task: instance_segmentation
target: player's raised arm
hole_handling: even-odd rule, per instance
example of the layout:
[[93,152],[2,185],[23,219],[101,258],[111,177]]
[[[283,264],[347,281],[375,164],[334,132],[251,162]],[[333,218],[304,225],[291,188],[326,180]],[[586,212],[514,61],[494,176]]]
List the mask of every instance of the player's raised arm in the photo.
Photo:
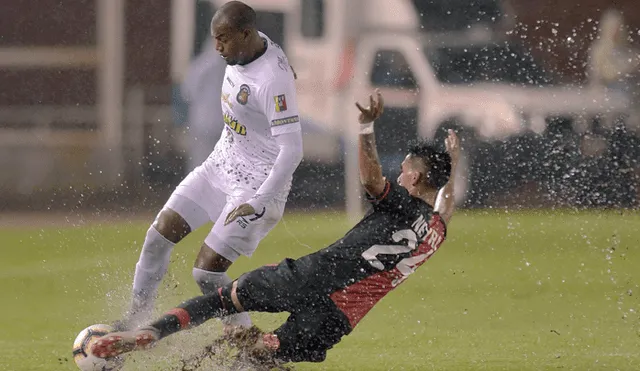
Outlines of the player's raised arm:
[[359,119],[360,126],[359,143],[359,165],[360,179],[362,184],[365,189],[371,196],[376,197],[383,193],[385,186],[385,179],[383,175],[377,152],[375,141],[374,126],[374,121],[379,118],[383,111],[383,98],[379,91],[376,91],[376,97],[370,95],[370,105],[364,109],[357,101],[356,105],[360,112]]
[[439,213],[446,223],[449,222],[455,209],[454,185],[455,179],[454,175],[456,170],[459,157],[460,147],[459,139],[453,130],[448,130],[448,136],[445,140],[445,146],[447,151],[451,157],[451,170],[449,179],[445,186],[440,190],[436,198],[434,210]]

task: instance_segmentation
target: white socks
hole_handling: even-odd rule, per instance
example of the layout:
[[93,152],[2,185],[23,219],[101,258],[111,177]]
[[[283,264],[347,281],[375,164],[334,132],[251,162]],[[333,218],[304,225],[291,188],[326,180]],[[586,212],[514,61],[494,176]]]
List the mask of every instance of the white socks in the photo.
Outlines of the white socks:
[[[199,286],[203,294],[206,295],[215,292],[220,288],[232,282],[231,278],[224,272],[212,272],[197,268],[193,268],[193,276],[196,282]],[[233,326],[251,327],[252,323],[248,313],[244,312],[224,317],[222,320],[223,324]]]
[[[153,309],[154,300],[159,286],[168,269],[171,253],[175,244],[162,236],[152,225],[148,230],[139,259],[136,265],[133,283],[133,298],[128,320],[129,327],[134,328],[144,324],[149,318]],[[204,295],[215,292],[220,288],[232,282],[231,278],[224,272],[212,272],[193,267],[193,276]],[[248,313],[239,313],[222,318],[223,324],[235,326],[251,327],[252,323]]]
[[164,238],[152,225],[148,230],[134,275],[133,290],[133,300],[131,308],[130,319],[131,324],[135,326],[139,325],[149,317],[153,308],[153,303],[158,287],[167,271],[170,260],[170,255],[175,244]]

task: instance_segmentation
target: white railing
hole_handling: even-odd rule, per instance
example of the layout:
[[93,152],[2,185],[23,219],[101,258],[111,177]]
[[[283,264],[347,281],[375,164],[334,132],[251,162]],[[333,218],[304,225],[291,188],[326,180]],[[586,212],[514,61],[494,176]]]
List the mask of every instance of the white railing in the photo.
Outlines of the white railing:
[[[14,152],[24,153],[25,149],[31,153],[103,153],[106,157],[102,161],[109,173],[104,175],[110,180],[103,184],[122,181],[121,173],[134,177],[141,173],[147,140],[145,133],[164,143],[168,143],[173,123],[172,108],[167,104],[146,104],[144,89],[135,87],[127,91],[122,118],[122,140],[117,148],[105,142],[105,137],[100,128],[100,114],[97,106],[58,106],[54,105],[10,106],[0,107],[0,149],[5,155]],[[169,150],[171,146],[162,144],[158,151]],[[43,169],[43,171],[56,171],[51,169]],[[53,158],[41,160],[54,161]],[[22,166],[32,166],[26,163]]]
[[[20,145],[55,146],[76,146],[81,147],[99,145],[98,111],[97,106],[75,106],[35,105],[33,106],[10,106],[0,107],[0,147]],[[129,92],[124,114],[124,132],[130,133],[138,128],[142,128],[145,123],[167,122],[172,120],[171,106],[167,105],[145,105],[143,92],[136,90]],[[123,144],[141,145],[140,137],[128,135],[123,139]]]

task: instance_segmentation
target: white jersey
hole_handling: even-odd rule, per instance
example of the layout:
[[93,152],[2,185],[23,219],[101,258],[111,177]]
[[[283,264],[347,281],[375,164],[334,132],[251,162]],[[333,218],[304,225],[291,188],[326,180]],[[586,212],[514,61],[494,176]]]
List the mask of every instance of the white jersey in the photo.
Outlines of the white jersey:
[[[294,75],[287,58],[281,48],[262,33],[259,34],[266,40],[267,48],[264,54],[250,64],[227,66],[222,87],[221,99],[223,118],[225,126],[221,136],[212,153],[203,165],[206,171],[217,175],[216,178],[224,180],[226,184],[215,184],[229,195],[253,195],[268,176],[280,151],[274,137],[281,134],[296,132],[301,130],[297,105]],[[286,187],[276,198],[285,200],[291,187],[291,178]]]

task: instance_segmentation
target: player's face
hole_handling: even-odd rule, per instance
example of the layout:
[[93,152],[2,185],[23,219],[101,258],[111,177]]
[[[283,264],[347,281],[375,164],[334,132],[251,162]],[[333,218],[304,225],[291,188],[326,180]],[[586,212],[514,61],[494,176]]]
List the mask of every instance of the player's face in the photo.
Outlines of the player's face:
[[212,30],[212,34],[214,41],[216,50],[220,53],[221,57],[225,60],[228,65],[235,65],[243,62],[246,58],[245,46],[251,33],[247,30],[240,30],[230,27],[225,21],[214,24]]
[[398,184],[406,189],[411,194],[413,190],[415,190],[417,184],[420,179],[421,174],[416,163],[417,161],[411,155],[407,155],[403,161],[401,165],[401,171],[397,181]]

